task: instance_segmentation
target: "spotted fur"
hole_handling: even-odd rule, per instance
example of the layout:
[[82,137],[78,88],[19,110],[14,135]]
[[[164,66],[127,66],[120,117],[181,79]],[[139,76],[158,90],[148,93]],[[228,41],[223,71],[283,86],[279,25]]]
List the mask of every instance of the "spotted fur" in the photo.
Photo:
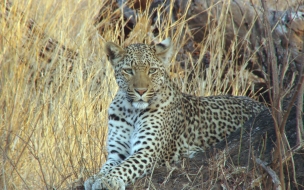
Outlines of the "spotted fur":
[[108,110],[109,126],[107,145],[108,157],[99,174],[88,179],[85,183],[85,189],[124,189],[128,185],[151,171],[154,165],[176,162],[185,156],[192,157],[195,153],[215,144],[240,127],[251,117],[264,109],[263,105],[247,97],[237,96],[221,96],[197,97],[187,94],[181,93],[176,84],[172,82],[165,69],[164,63],[168,61],[172,52],[170,38],[156,45],[134,44],[124,49],[113,43],[107,43],[105,49],[111,63],[115,71],[115,76],[119,89]]

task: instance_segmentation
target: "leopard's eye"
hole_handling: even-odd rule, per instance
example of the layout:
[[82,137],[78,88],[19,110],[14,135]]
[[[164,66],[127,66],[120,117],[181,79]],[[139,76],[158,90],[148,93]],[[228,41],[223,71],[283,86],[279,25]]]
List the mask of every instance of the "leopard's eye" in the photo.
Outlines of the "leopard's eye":
[[157,72],[157,68],[150,68],[149,70],[149,74],[153,74]]
[[127,68],[122,70],[124,71],[124,72],[128,74],[133,75],[133,70],[131,68]]

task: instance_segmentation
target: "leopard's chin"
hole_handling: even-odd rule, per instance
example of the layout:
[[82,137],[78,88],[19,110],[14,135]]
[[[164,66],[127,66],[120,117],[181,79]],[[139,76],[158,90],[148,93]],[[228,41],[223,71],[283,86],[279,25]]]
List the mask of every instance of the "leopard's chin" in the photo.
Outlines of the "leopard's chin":
[[132,102],[132,106],[135,108],[140,109],[144,109],[148,107],[149,105],[150,104],[144,101],[135,101],[137,102]]

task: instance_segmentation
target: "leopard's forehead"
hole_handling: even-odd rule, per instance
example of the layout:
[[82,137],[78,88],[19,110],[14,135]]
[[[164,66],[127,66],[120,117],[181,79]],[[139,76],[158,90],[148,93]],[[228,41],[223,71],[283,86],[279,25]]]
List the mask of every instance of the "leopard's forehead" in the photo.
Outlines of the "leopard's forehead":
[[156,52],[154,47],[146,44],[132,44],[125,48],[126,53],[124,59],[124,64],[130,66],[161,66],[162,64],[160,60],[156,57],[155,52]]

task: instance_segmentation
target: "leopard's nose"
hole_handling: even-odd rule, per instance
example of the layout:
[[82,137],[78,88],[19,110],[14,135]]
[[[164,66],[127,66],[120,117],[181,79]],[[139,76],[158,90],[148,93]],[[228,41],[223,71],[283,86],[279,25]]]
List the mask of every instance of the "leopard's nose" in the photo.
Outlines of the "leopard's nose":
[[141,96],[146,92],[147,92],[148,89],[146,88],[135,88],[134,90]]

